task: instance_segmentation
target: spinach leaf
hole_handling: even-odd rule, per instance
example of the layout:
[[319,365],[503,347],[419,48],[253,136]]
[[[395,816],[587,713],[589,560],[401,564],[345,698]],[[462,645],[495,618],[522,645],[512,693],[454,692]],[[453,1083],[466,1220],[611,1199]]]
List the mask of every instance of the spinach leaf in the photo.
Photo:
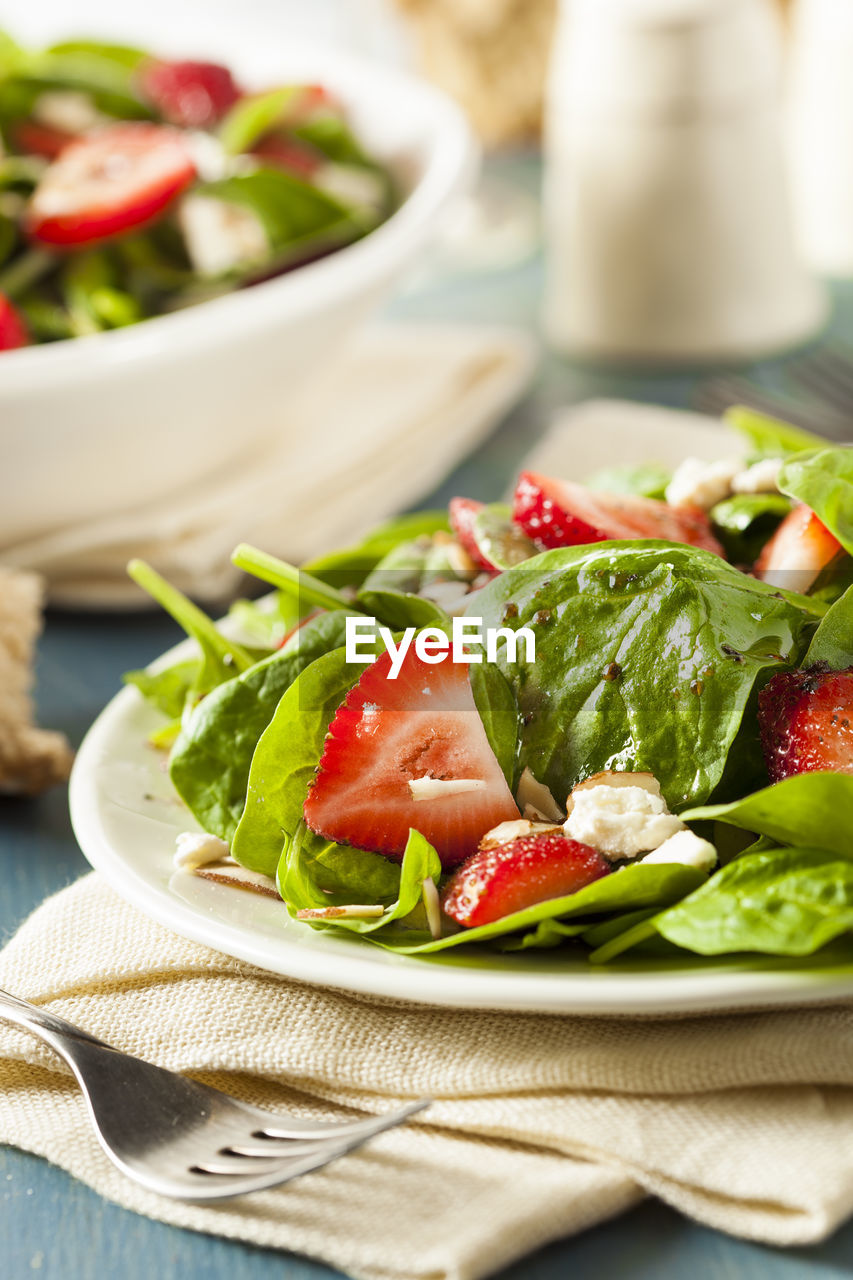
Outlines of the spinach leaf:
[[399,897],[401,865],[377,853],[327,841],[309,830],[303,823],[298,829],[293,841],[286,845],[278,870],[280,892],[296,908],[312,905],[343,904],[358,902],[387,905]]
[[283,119],[288,108],[302,92],[300,86],[285,86],[264,93],[243,97],[227,112],[219,127],[219,139],[225,152],[233,156],[249,151],[257,142]]
[[335,238],[352,238],[360,229],[353,225],[348,208],[329,194],[283,170],[260,168],[252,173],[234,176],[198,186],[197,193],[249,208],[263,224],[272,252],[277,254],[303,245],[321,235]]
[[468,668],[471,687],[477,711],[483,724],[489,743],[499,763],[510,790],[515,793],[519,775],[518,756],[520,721],[518,708],[514,694],[508,682],[497,666],[484,660],[480,663],[471,663]]
[[486,560],[497,569],[506,570],[537,555],[537,547],[512,520],[510,507],[504,503],[487,504],[473,519],[472,534],[479,550]]
[[248,650],[226,638],[207,615],[152,568],[141,560],[131,560],[126,568],[129,576],[161,605],[198,645],[201,650],[202,660],[192,694],[199,695],[207,693],[218,685],[251,667],[255,660]]
[[277,647],[287,633],[299,624],[303,616],[311,611],[310,607],[300,608],[300,602],[285,592],[275,591],[257,599],[238,599],[231,605],[228,615],[240,632],[271,648]]
[[779,489],[809,506],[842,545],[849,555],[853,555],[853,447],[836,446],[797,454],[786,461],[779,478]]
[[[397,882],[396,899],[387,906],[381,917],[369,919],[346,918],[308,921],[315,928],[337,928],[356,933],[369,935],[410,915],[421,902],[424,881],[430,879],[437,884],[441,874],[441,864],[434,849],[418,831],[411,829],[401,865],[396,866],[381,858],[392,871]],[[321,887],[311,855],[304,852],[307,829],[301,821],[293,837],[286,846],[280,861],[277,876],[280,893],[291,915],[302,909],[320,908],[338,904]],[[345,849],[341,846],[331,846],[339,851],[338,862],[352,854],[354,863],[361,851]],[[365,899],[370,904],[376,901],[374,897]],[[381,855],[367,855],[375,859]]]
[[359,609],[393,630],[402,631],[409,627],[444,626],[448,621],[447,616],[437,604],[414,593],[403,592],[387,589],[363,589],[358,593],[357,602]]
[[201,664],[200,659],[189,659],[176,662],[161,670],[153,671],[146,669],[129,671],[122,676],[123,683],[134,685],[146,699],[167,717],[174,720],[180,719],[186,704],[188,696],[197,685]]
[[507,916],[490,924],[452,934],[436,940],[400,937],[395,939],[376,937],[375,942],[405,954],[429,954],[458,946],[488,942],[511,935],[526,935],[528,931],[535,931],[545,921],[585,921],[585,928],[598,917],[668,904],[685,897],[705,881],[705,874],[694,868],[676,864],[644,865],[638,862],[607,875],[571,895],[546,901]]
[[792,502],[783,495],[776,493],[735,495],[720,502],[709,512],[715,532],[723,544],[727,558],[737,563],[750,564],[757,558],[761,550],[780,522],[791,510]]
[[365,579],[356,597],[358,608],[398,631],[410,626],[443,625],[447,623],[447,615],[437,604],[417,594],[426,583],[457,576],[449,567],[444,574],[436,565],[433,545],[424,538],[398,544],[383,557]]
[[283,694],[303,670],[319,656],[339,647],[344,642],[346,613],[329,612],[307,622],[282,649],[270,655],[236,678],[221,685],[200,702],[182,729],[170,756],[170,777],[176,789],[203,828],[230,842],[243,812],[253,754],[261,736],[268,725]]
[[129,63],[130,50],[125,51],[124,61],[116,52],[121,46],[104,46],[88,41],[73,41],[46,51],[31,54],[14,68],[9,84],[37,95],[45,90],[71,90],[89,94],[98,109],[114,117],[131,120],[150,118],[152,113],[139,97],[134,84],[134,66]]
[[446,511],[423,511],[400,516],[381,525],[352,547],[330,553],[306,562],[303,568],[315,577],[336,587],[359,586],[371,570],[376,567],[385,556],[401,544],[414,541],[421,537],[430,537],[436,532],[450,530]]
[[82,39],[73,39],[54,44],[46,51],[50,54],[57,55],[79,54],[88,55],[97,59],[113,63],[127,71],[134,72],[150,56],[146,51],[129,46]]
[[378,167],[365,152],[343,118],[337,114],[324,112],[318,114],[294,127],[292,131],[294,136],[314,147],[334,163],[373,169]]
[[637,465],[608,467],[597,471],[583,482],[587,487],[599,491],[641,496],[661,500],[665,498],[665,490],[672,477],[672,470],[656,463],[646,463]]
[[811,432],[745,406],[730,407],[723,415],[723,421],[746,437],[753,445],[753,457],[782,457],[826,443],[823,438]]
[[781,844],[819,846],[834,853],[853,856],[853,775],[830,772],[807,772],[790,777],[734,802],[692,808],[681,816],[688,821],[712,819],[768,837]]
[[510,660],[505,648],[498,660],[517,697],[523,723],[520,761],[561,800],[576,781],[602,769],[650,770],[658,777],[671,809],[706,800],[719,781],[756,681],[801,659],[815,618],[809,600],[778,591],[745,575],[715,555],[691,547],[647,541],[598,544],[547,552],[501,575],[480,592],[471,606],[487,627],[532,628],[536,638],[536,662]]
[[818,626],[803,662],[804,667],[819,662],[825,662],[833,669],[842,670],[853,665],[853,586],[849,586],[846,591],[831,607]]
[[793,849],[773,849],[748,855],[725,867],[683,901],[637,927],[636,936],[651,929],[676,946],[705,956],[749,952],[788,956],[809,956],[832,940],[853,929],[853,858],[838,857],[822,848],[806,847]]
[[[275,874],[285,839],[293,839],[302,817],[302,806],[322,753],[327,730],[340,703],[364,671],[364,664],[346,663],[345,648],[338,648],[317,658],[300,673],[282,696],[271,720],[258,741],[250,766],[245,806],[233,839],[232,854],[237,861],[250,868],[271,875]],[[376,653],[381,652],[381,642],[377,641]]]

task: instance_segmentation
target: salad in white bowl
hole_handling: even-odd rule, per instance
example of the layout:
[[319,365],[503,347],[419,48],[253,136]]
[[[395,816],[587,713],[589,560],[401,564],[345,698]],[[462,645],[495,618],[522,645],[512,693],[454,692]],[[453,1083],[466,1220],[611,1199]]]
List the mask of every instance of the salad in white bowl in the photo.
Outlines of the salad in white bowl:
[[178,866],[220,876],[216,862],[236,862],[266,889],[276,886],[291,915],[313,928],[354,933],[384,948],[414,956],[475,944],[509,950],[573,946],[597,966],[625,954],[809,956],[853,930],[853,452],[747,410],[727,415],[745,435],[744,455],[724,465],[686,462],[672,475],[652,465],[573,480],[522,472],[509,504],[453,499],[449,511],[406,515],[350,548],[297,569],[250,547],[237,548],[235,562],[277,589],[271,597],[234,606],[242,639],[231,639],[142,562],[130,572],[198,641],[200,655],[127,676],[165,716],[152,740],[167,754],[171,782],[204,833],[182,841]]

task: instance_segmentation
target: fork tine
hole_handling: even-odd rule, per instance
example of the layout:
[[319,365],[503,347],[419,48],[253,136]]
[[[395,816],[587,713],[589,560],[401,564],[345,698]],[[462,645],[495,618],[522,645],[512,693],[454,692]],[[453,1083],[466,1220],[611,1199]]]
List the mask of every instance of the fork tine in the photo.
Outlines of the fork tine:
[[233,1142],[228,1149],[239,1155],[265,1157],[274,1157],[279,1153],[284,1155],[295,1154],[312,1149],[318,1142],[340,1140],[362,1142],[388,1128],[398,1124],[429,1106],[431,1100],[421,1099],[390,1112],[339,1125],[329,1124],[315,1130],[313,1138],[307,1131],[292,1137],[292,1125],[282,1125],[275,1117],[269,1117],[273,1122],[255,1131],[250,1138]]
[[[225,1175],[213,1170],[207,1171],[201,1166],[196,1166],[193,1179],[171,1193],[179,1199],[203,1201],[230,1199],[251,1192],[281,1185],[306,1173],[317,1170],[360,1146],[370,1138],[401,1123],[411,1115],[429,1105],[426,1099],[380,1116],[372,1117],[371,1131],[336,1139],[321,1140],[310,1145],[312,1149],[281,1157],[273,1161],[245,1159],[245,1173],[232,1174],[230,1166]],[[301,1149],[305,1144],[301,1142],[297,1144]]]

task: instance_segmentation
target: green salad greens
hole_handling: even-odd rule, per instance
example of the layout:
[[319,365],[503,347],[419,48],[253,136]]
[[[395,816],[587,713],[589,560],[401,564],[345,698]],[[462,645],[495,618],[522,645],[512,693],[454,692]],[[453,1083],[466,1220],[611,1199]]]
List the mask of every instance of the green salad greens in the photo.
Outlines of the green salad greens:
[[200,61],[162,59],[144,50],[87,40],[66,41],[43,50],[28,50],[0,31],[0,351],[115,329],[259,282],[326,255],[363,237],[391,215],[399,199],[390,170],[361,145],[332,86],[288,84],[257,92],[241,85],[226,66]]
[[[747,437],[744,471],[761,458],[779,463],[759,472],[775,479],[754,493],[736,490],[688,509],[664,501],[671,473],[656,464],[594,476],[588,488],[524,472],[512,505],[453,499],[449,511],[401,516],[345,550],[323,555],[300,570],[251,546],[238,547],[233,561],[275,590],[260,600],[238,602],[223,631],[145,564],[132,563],[132,576],[186,628],[199,653],[126,676],[160,714],[152,739],[167,751],[174,789],[202,829],[226,840],[235,861],[275,882],[289,912],[310,927],[356,933],[366,942],[416,957],[464,945],[513,951],[570,947],[596,965],[670,955],[803,957],[853,933],[853,452],[740,408],[728,417]],[[249,111],[232,126],[236,146],[254,125]],[[636,537],[615,536],[630,516]],[[783,585],[789,567],[799,590]]]

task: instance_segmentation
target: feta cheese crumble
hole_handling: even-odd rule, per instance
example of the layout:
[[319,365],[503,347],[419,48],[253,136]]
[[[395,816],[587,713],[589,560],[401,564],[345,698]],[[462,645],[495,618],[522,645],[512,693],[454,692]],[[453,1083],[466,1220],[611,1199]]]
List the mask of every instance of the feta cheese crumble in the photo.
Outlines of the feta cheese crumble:
[[779,491],[779,476],[784,460],[780,458],[763,458],[739,472],[733,479],[731,488],[734,494],[754,494]]
[[178,835],[176,841],[176,850],[173,860],[174,867],[181,870],[193,871],[203,866],[222,861],[229,855],[230,851],[227,843],[211,833],[183,832]]
[[680,463],[665,491],[666,502],[674,506],[693,505],[707,511],[731,494],[734,477],[743,472],[743,459],[727,458],[711,462],[689,456]]
[[635,785],[621,781],[616,785],[603,782],[590,787],[582,785],[571,792],[568,816],[563,829],[570,838],[591,846],[610,859],[630,858],[657,848],[667,839],[686,828],[678,817],[670,813],[658,787],[656,792],[645,785]]
[[236,268],[264,261],[269,253],[269,243],[266,231],[259,218],[249,209],[228,201],[204,195],[192,194],[181,200],[178,217],[192,265],[200,275],[217,276]]
[[658,848],[645,855],[642,860],[643,865],[675,863],[710,872],[717,863],[717,852],[714,845],[698,836],[688,829],[676,833],[663,842]]

